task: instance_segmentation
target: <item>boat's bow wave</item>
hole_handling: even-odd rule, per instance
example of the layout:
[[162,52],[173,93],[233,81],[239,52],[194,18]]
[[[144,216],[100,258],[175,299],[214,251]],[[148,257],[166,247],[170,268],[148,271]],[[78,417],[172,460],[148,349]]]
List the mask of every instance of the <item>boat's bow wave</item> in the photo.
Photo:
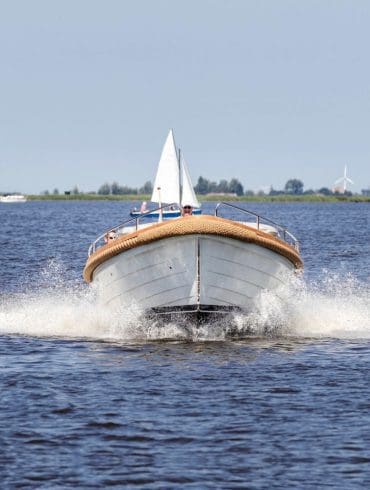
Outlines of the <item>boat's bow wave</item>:
[[143,318],[143,313],[136,304],[121,310],[99,305],[96,301],[94,287],[63,285],[58,279],[58,287],[45,289],[43,283],[38,290],[26,293],[6,296],[0,300],[0,335],[13,334],[45,337],[82,338],[112,342],[141,342],[163,340],[184,341],[218,341],[230,338],[261,337],[334,338],[357,339],[363,338],[370,339],[370,322],[369,285],[359,282],[353,278],[324,274],[320,281],[315,284],[306,284],[302,278],[292,276],[288,285],[279,290],[278,294],[268,293],[262,294],[254,311],[250,313],[235,313],[213,322],[196,325],[184,320],[163,324],[159,321]]

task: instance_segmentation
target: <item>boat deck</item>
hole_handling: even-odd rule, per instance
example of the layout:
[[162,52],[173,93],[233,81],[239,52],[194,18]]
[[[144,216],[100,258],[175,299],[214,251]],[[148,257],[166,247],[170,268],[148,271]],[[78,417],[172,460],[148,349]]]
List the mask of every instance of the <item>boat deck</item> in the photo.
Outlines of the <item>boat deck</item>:
[[[232,218],[233,223],[264,232],[289,244],[299,252],[299,244],[297,239],[285,227],[274,222],[258,214],[227,202],[223,202],[216,205],[214,217],[224,217],[221,212],[224,208],[231,211],[235,214],[241,214],[242,217],[253,217],[253,221],[249,220],[244,220]],[[88,255],[95,253],[97,249],[105,245],[109,242],[124,236],[127,236],[138,231],[141,231],[159,224],[181,219],[181,217],[178,217],[155,221],[144,221],[154,212],[152,210],[139,216],[131,218],[120,224],[107,230],[102,234],[96,238],[89,248]],[[212,217],[209,215],[197,215],[196,218],[200,219],[206,216]],[[155,210],[167,209],[169,205],[165,205]]]

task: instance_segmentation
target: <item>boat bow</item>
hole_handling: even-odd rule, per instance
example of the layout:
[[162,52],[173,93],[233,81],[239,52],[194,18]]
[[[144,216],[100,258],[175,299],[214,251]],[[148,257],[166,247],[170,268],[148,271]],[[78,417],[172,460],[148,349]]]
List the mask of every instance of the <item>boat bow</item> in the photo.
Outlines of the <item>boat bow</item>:
[[100,248],[90,255],[86,264],[83,275],[86,282],[91,282],[96,268],[113,257],[133,248],[140,247],[158,241],[170,238],[194,235],[212,235],[255,244],[261,247],[268,249],[289,260],[297,269],[301,268],[303,264],[297,248],[278,238],[257,228],[227,219],[208,215],[202,215],[176,219],[159,223],[153,225],[142,229],[138,229],[129,234],[120,236],[116,239]]

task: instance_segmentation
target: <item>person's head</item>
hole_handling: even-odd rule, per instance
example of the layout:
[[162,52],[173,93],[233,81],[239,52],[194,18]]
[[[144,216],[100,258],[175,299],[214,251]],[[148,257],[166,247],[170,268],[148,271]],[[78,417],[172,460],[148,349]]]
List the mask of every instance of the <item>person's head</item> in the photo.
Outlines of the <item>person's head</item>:
[[185,204],[182,208],[182,215],[184,216],[188,216],[192,215],[193,209],[191,205]]

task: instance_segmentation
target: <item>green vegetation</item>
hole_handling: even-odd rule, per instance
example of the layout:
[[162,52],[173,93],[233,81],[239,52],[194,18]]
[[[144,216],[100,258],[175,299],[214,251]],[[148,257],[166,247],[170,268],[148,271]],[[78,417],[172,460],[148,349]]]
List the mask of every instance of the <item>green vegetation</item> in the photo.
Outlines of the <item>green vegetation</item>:
[[69,201],[84,200],[88,201],[94,200],[99,201],[97,200],[105,201],[103,200],[118,201],[131,201],[136,200],[141,201],[145,200],[149,201],[150,195],[138,194],[112,195],[101,195],[94,193],[84,193],[80,192],[77,194],[71,194],[67,195],[63,194],[54,195],[56,194],[28,195],[27,198],[28,200],[33,201],[47,200],[62,201]]
[[[199,196],[201,201],[223,201],[246,202],[370,202],[370,196],[352,195],[344,195],[336,194],[328,196],[315,194],[290,195],[286,194],[272,195],[259,194],[261,195],[236,196],[228,195],[211,195]],[[52,194],[46,195],[31,195],[27,196],[28,200],[37,201],[43,200],[64,201],[73,201],[82,200],[89,201],[93,200],[108,201],[137,201],[141,202],[150,200],[150,195],[129,194],[125,195],[109,195],[87,194],[80,193],[75,195],[56,195]]]
[[[194,188],[201,201],[222,201],[289,202],[370,202],[370,190],[363,190],[361,195],[354,195],[350,192],[342,193],[334,192],[325,187],[315,190],[304,190],[304,183],[298,179],[288,179],[283,190],[276,190],[271,186],[268,192],[260,191],[256,193],[251,190],[244,190],[243,186],[238,179],[232,178],[229,182],[221,179],[219,183],[200,177]],[[119,185],[118,182],[104,183],[97,191],[85,192],[80,191],[76,186],[71,190],[60,194],[56,187],[51,193],[47,189],[39,195],[28,196],[28,200],[104,200],[149,201],[152,193],[152,183],[148,180],[141,188],[133,188]]]

